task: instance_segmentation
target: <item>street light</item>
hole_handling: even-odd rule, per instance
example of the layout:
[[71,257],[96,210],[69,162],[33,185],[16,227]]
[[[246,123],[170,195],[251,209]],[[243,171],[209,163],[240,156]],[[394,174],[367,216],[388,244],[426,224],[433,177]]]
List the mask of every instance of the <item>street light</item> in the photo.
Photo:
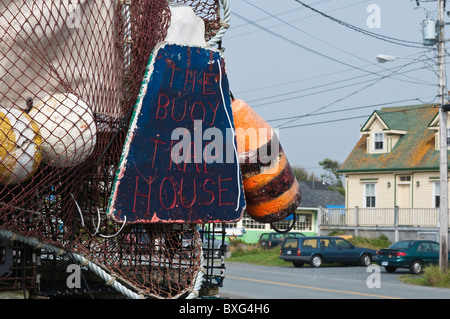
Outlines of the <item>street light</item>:
[[389,55],[380,54],[376,56],[377,61],[380,63],[384,63],[394,61],[398,58],[397,57],[390,55]]
[[[439,73],[438,71],[440,106],[439,110],[440,148],[439,164],[440,178],[440,192],[439,219],[439,241],[440,245],[439,260],[440,269],[444,272],[448,271],[448,194],[448,170],[447,131],[447,112],[450,111],[450,105],[446,103],[446,84],[445,61],[445,49],[443,37],[443,29],[440,32],[440,38],[438,42],[438,63]],[[399,57],[388,55],[379,54],[376,58],[379,63],[384,63],[394,61]],[[442,0],[439,0],[440,21],[443,21],[442,13],[443,7]]]

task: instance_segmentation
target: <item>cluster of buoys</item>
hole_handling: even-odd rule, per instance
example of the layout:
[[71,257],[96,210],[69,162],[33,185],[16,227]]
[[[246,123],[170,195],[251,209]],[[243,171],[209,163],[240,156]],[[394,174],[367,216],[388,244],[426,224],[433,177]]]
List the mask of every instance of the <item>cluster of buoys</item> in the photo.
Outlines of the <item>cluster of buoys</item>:
[[5,185],[25,182],[33,176],[41,162],[56,167],[72,167],[80,164],[90,156],[96,143],[96,124],[94,116],[88,105],[82,100],[73,94],[69,93],[54,93],[40,101],[27,112],[16,108],[0,108],[0,183]]

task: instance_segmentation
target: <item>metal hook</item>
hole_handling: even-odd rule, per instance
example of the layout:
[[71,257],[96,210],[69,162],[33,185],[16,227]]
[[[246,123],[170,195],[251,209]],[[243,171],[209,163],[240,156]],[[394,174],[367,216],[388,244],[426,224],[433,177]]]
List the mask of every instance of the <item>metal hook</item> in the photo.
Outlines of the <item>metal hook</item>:
[[124,221],[121,227],[117,232],[117,233],[113,235],[108,235],[110,236],[99,234],[99,235],[104,238],[113,238],[119,235],[122,230],[124,227],[126,223],[126,216],[124,216]]
[[85,227],[83,215],[79,206],[77,202],[72,193],[69,194],[72,196],[72,197],[78,210],[79,214],[81,218],[81,224],[84,228]]
[[95,233],[94,232],[94,237],[98,232],[99,230],[101,217],[100,216],[100,212],[97,206],[98,220],[98,221]]
[[296,219],[296,215],[294,211],[293,216],[293,220],[291,225],[285,230],[280,230],[275,227],[272,223],[270,224],[272,228],[273,229],[278,233],[286,233],[293,229],[295,225]]
[[[124,227],[126,223],[126,216],[124,216],[124,222],[120,229],[118,230],[116,234],[112,235],[105,235],[99,234],[99,231],[101,219],[100,212],[97,206],[98,221],[95,232],[92,236],[96,236],[98,233],[101,237],[106,238],[112,238],[118,236]],[[84,228],[85,226],[83,215],[79,206],[76,200],[73,195],[74,194],[70,194],[72,197],[74,201],[78,211],[81,218],[81,224]]]

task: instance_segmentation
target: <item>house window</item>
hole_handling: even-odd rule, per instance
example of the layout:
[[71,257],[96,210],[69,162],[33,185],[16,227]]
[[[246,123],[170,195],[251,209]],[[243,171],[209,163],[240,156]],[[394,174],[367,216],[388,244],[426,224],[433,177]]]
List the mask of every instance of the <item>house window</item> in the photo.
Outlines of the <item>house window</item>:
[[411,176],[399,176],[399,182],[403,182],[403,183],[407,182],[411,182]]
[[376,207],[376,194],[375,183],[369,183],[365,184],[365,208]]
[[256,221],[252,218],[246,213],[245,213],[242,219],[242,226],[246,229],[265,229],[265,224]]
[[435,208],[439,208],[440,206],[440,182],[434,182],[433,189],[433,207]]
[[374,136],[373,134],[374,140],[374,150],[383,150],[384,148],[384,133],[382,132],[374,132]]

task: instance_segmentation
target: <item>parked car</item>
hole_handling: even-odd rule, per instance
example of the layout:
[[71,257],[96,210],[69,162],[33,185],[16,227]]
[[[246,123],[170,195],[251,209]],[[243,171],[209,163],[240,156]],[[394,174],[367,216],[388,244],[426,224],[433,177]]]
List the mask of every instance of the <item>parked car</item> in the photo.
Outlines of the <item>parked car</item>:
[[[391,273],[395,272],[397,268],[404,268],[409,269],[410,273],[415,274],[422,272],[424,266],[428,264],[439,264],[439,243],[428,240],[405,240],[396,242],[387,248],[381,249],[378,252],[378,256],[376,262],[378,265],[383,266],[387,272]],[[449,255],[449,262],[450,260],[450,253]]]
[[328,236],[313,237],[286,238],[282,244],[279,258],[286,261],[291,261],[295,267],[301,267],[307,262],[313,267],[319,267],[324,263],[358,263],[362,266],[367,267],[377,257],[376,250],[366,248],[356,247],[344,238]]
[[258,241],[259,247],[263,249],[270,249],[274,247],[278,246],[283,242],[285,238],[289,237],[293,237],[306,236],[302,233],[298,232],[279,233],[275,232],[271,232],[269,233],[262,233]]
[[[202,248],[204,256],[212,256],[221,257],[227,253],[229,249],[229,243],[224,240],[217,238],[211,234],[207,232],[202,232],[201,230],[200,234],[202,242]],[[184,233],[182,239],[182,245],[184,249],[188,249],[192,247],[192,233]]]

